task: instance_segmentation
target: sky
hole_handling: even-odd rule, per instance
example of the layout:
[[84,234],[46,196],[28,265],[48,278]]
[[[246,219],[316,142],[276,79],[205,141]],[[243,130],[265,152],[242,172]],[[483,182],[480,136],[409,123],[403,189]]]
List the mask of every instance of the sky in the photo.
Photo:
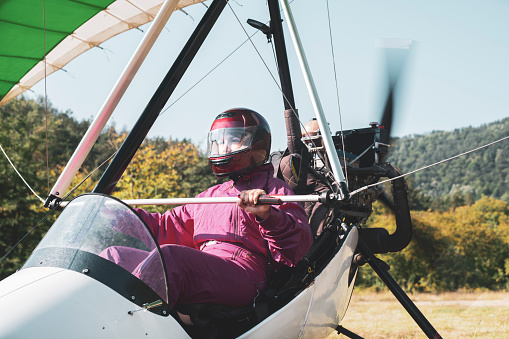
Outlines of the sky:
[[[392,134],[399,137],[480,125],[509,117],[509,2],[502,0],[449,0],[445,1],[385,0],[329,1],[330,29],[326,0],[295,0],[290,4],[326,117],[333,133],[339,130],[369,127],[369,122],[381,120],[386,82],[386,65],[383,50],[375,47],[388,39],[413,40],[403,73],[398,84],[395,117]],[[264,1],[232,0],[223,13],[148,136],[178,139],[188,138],[202,149],[206,148],[206,136],[216,114],[233,107],[245,107],[253,109],[265,116],[272,128],[273,150],[281,150],[287,147],[283,114],[283,100],[279,89],[272,47],[261,32],[251,38],[256,48],[248,41],[223,63],[223,59],[245,42],[248,37],[238,22],[237,17],[250,35],[256,31],[245,23],[248,18],[267,23],[269,16]],[[146,25],[122,34],[85,53],[32,88],[29,97],[47,94],[48,99],[57,109],[72,111],[75,119],[94,119],[147,29]],[[116,129],[130,129],[142,112],[205,11],[205,6],[198,4],[174,13],[112,116]],[[303,123],[315,116],[286,26],[284,21],[296,105]]]

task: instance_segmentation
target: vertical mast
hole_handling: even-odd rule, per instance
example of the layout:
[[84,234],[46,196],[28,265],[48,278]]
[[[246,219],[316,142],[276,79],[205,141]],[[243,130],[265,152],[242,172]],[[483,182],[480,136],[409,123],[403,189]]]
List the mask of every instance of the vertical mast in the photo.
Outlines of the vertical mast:
[[349,195],[345,179],[342,170],[330,132],[318,95],[309,67],[294,21],[292,13],[287,0],[280,0],[294,46],[304,78],[312,104],[317,119],[328,158],[331,165],[334,177],[339,186],[342,199],[347,199]]
[[300,155],[300,164],[298,174],[297,185],[294,189],[295,194],[304,194],[307,182],[309,159],[309,154],[308,150],[301,141],[301,131],[299,117],[294,98],[294,95],[291,81],[291,77],[283,31],[282,20],[278,0],[268,0],[268,4],[270,16],[270,25],[271,31],[274,41],[278,69],[285,110],[284,114],[287,133],[287,146],[288,150],[291,155]]
[[285,119],[287,131],[287,145],[290,153],[300,153],[304,149],[306,153],[308,148],[304,148],[301,140],[300,123],[299,125],[298,112],[295,103],[286,48],[283,31],[279,5],[277,0],[269,0],[268,5],[271,19],[270,26],[274,41],[279,75],[285,110]]
[[48,207],[61,200],[65,194],[71,182],[89,153],[128,87],[165,25],[171,15],[175,10],[178,4],[179,0],[166,0],[159,11],[156,17],[125,68],[96,116],[81,141],[50,193],[44,205]]
[[270,22],[271,33],[273,34],[280,80],[285,110],[295,109],[295,104],[290,74],[286,49],[283,32],[281,15],[280,14],[280,9],[278,4],[278,0],[268,0],[268,5],[271,19]]

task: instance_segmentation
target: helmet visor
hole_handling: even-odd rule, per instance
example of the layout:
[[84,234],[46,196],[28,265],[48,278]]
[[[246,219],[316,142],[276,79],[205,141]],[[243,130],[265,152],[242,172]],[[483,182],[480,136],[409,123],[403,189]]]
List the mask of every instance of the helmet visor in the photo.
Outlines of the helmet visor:
[[208,157],[222,156],[238,152],[244,150],[252,145],[257,126],[251,126],[247,127],[214,129],[210,131],[208,137]]

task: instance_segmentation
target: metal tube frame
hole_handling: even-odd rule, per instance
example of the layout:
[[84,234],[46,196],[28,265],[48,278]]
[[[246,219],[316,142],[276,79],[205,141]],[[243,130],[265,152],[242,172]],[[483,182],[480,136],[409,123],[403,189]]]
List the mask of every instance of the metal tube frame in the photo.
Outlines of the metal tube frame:
[[284,37],[279,5],[278,4],[278,0],[268,0],[269,13],[271,18],[270,25],[272,36],[273,34],[278,69],[285,110],[291,109],[296,111],[294,96],[289,67],[285,42]]
[[[289,5],[287,0],[280,0],[287,22],[300,65],[319,125],[327,155],[331,165],[335,179],[343,190],[340,194],[347,193],[342,198],[347,198],[348,194],[346,188],[346,183],[332,139],[318,95],[316,90],[302,45],[293,18]],[[361,239],[358,240],[358,249],[373,269],[395,296],[398,300],[428,337],[437,339],[442,337],[438,333],[401,288],[388,272],[377,263],[377,259],[371,251]]]
[[167,0],[162,6],[152,24],[140,43],[96,116],[86,132],[77,148],[64,169],[51,191],[44,204],[45,207],[49,207],[62,199],[74,177],[92,148],[125,92],[148,54],[171,15],[175,10],[178,4],[179,0]]
[[[213,204],[236,203],[241,199],[238,197],[202,197],[198,198],[194,197],[195,198],[171,198],[149,199],[128,199],[122,200],[125,204],[134,206],[139,205],[170,205],[193,204]],[[324,198],[318,195],[292,195],[290,196],[269,196],[278,201],[277,205],[288,202],[317,202]],[[65,207],[68,202],[62,202],[60,206]]]
[[441,337],[437,331],[420,311],[408,296],[384,267],[378,263],[378,260],[361,238],[359,238],[357,248],[367,262],[373,269],[384,283],[414,320],[429,339],[440,339]]
[[300,164],[298,174],[297,185],[294,189],[295,194],[301,194],[305,192],[305,187],[307,183],[308,171],[310,159],[309,151],[304,145],[301,140],[301,132],[299,116],[295,102],[287,53],[283,30],[282,20],[278,0],[267,0],[270,16],[270,27],[273,38],[276,55],[278,71],[280,80],[284,106],[285,110],[284,115],[287,134],[287,147],[288,151],[291,155],[300,154]]
[[339,189],[343,200],[347,200],[349,196],[345,179],[330,132],[318,95],[309,67],[301,42],[293,17],[290,7],[287,0],[280,0],[292,40],[306,85],[319,126],[326,151],[332,170],[336,182],[340,185]]

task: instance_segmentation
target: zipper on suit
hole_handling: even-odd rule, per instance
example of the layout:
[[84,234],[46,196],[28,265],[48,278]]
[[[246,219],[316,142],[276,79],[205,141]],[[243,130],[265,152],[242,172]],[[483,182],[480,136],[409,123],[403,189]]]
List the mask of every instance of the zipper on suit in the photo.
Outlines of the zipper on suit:
[[235,217],[234,215],[235,223],[234,232],[235,236],[235,240],[238,241],[238,230],[239,228],[238,213],[239,215],[238,210],[239,208],[236,204],[235,207]]
[[[239,214],[238,209],[239,211],[239,206],[237,205],[235,205],[234,222],[234,228],[235,240],[238,241],[239,235],[238,236],[239,230],[239,223],[238,218],[239,220]],[[227,189],[229,190],[234,188],[234,181],[232,181],[232,183],[230,187]]]

